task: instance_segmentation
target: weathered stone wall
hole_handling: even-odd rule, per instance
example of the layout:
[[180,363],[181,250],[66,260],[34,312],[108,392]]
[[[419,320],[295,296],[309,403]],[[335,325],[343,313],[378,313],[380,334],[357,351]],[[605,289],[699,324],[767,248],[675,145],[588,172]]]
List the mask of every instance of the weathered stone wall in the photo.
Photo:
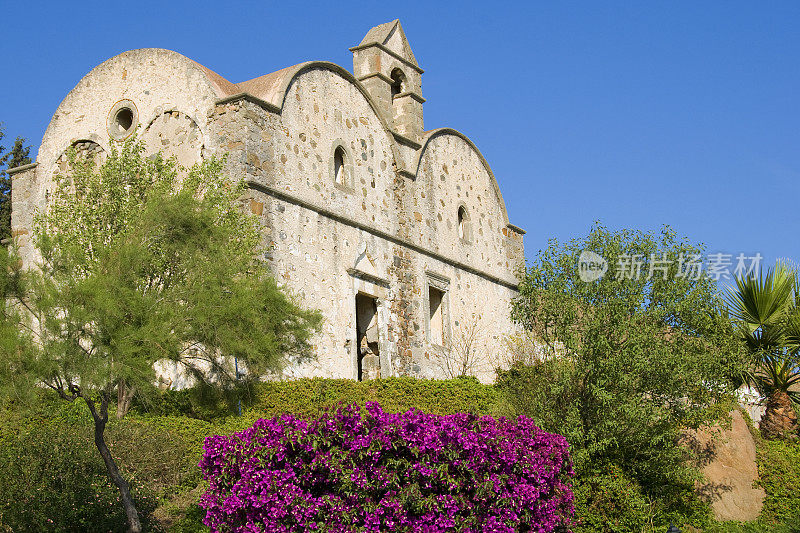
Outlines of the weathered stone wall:
[[[468,371],[491,381],[494,369],[504,358],[502,337],[513,330],[508,309],[515,292],[515,270],[523,260],[522,232],[509,224],[497,183],[483,157],[467,138],[451,129],[422,133],[421,96],[415,135],[400,130],[382,92],[374,94],[341,67],[328,63],[307,63],[236,85],[178,54],[164,50],[134,50],[108,60],[88,74],[62,102],[44,136],[36,166],[19,173],[14,178],[14,226],[19,243],[24,244],[35,209],[44,207],[54,174],[64,170],[64,152],[72,145],[98,158],[109,151],[113,141],[139,134],[149,152],[160,150],[186,167],[208,155],[226,156],[226,174],[246,180],[252,188],[245,203],[263,225],[263,252],[279,282],[306,306],[322,310],[325,321],[315,341],[317,361],[287,369],[287,374],[357,378],[358,366],[356,294],[369,296],[376,307],[380,375],[445,376],[441,359],[467,331],[474,337],[471,348],[482,356]],[[368,35],[384,41],[359,57],[375,56],[380,73],[396,63],[400,53],[407,55],[405,67],[416,63],[401,29],[391,23]],[[431,288],[441,292],[442,339],[431,337],[429,297]],[[421,68],[404,68],[408,90],[421,91]],[[343,165],[337,181],[336,150],[344,149]]]
[[12,197],[11,236],[18,248],[23,260],[33,257],[34,253],[31,239],[32,235],[34,212],[36,207],[35,203],[38,165],[34,163],[11,171]]
[[[319,360],[303,368],[290,369],[294,374],[356,377],[355,294],[360,291],[379,299],[381,375],[443,376],[438,360],[443,350],[429,342],[427,296],[431,278],[446,286],[446,345],[473,324],[478,333],[476,351],[487,355],[472,370],[488,381],[498,361],[503,358],[502,337],[513,329],[507,314],[514,291],[513,269],[522,258],[506,256],[506,215],[489,170],[472,145],[457,135],[442,134],[427,144],[416,181],[396,173],[392,137],[355,83],[323,67],[303,71],[291,83],[279,114],[245,98],[220,104],[212,115],[210,151],[228,154],[228,173],[249,180],[253,187],[251,208],[262,220],[267,257],[279,281],[301,298],[304,304],[322,310],[326,321],[316,343]],[[347,155],[346,186],[336,184],[332,164],[335,147],[344,146]],[[473,229],[470,240],[458,239],[457,217],[459,205],[468,208]]]
[[174,109],[168,110],[153,118],[140,135],[148,153],[155,153],[160,151],[165,158],[174,158],[181,167],[188,168],[201,160],[203,149],[203,135],[198,125],[191,117],[180,111]]
[[[63,170],[64,152],[72,146],[80,149],[85,145],[97,146],[101,152],[109,153],[114,131],[114,111],[128,105],[133,112],[131,129],[116,139],[139,135],[150,150],[162,149],[167,156],[175,155],[181,164],[191,165],[202,156],[206,140],[207,119],[217,99],[227,94],[233,85],[196,63],[175,52],[159,49],[141,49],[123,53],[106,61],[87,74],[63,100],[54,114],[42,140],[36,160],[38,166],[34,177],[26,176],[25,193],[13,197],[13,210],[21,230],[29,231],[33,212],[44,208],[48,192],[52,190],[53,177]],[[22,250],[25,261],[34,261],[32,248],[25,246]]]
[[[391,232],[395,219],[391,199],[391,191],[394,174],[392,167],[392,141],[364,96],[351,82],[328,70],[321,68],[303,72],[292,83],[286,95],[279,122],[269,118],[262,119],[254,116],[260,109],[254,106],[248,111],[247,174],[259,184],[272,187],[312,205],[324,206],[335,213],[359,223],[379,227]],[[340,186],[334,180],[332,163],[335,148],[342,145],[346,153],[346,185]],[[267,170],[263,168],[265,160],[270,162]]]
[[[508,247],[507,220],[502,199],[496,189],[494,180],[480,155],[467,140],[453,133],[443,132],[432,137],[424,147],[420,160],[418,176],[412,191],[412,215],[417,222],[413,236],[420,244],[450,258],[491,274],[512,284],[517,280],[511,275],[519,258],[509,258],[505,252]],[[464,238],[459,236],[458,213],[460,206],[466,210],[469,228]]]

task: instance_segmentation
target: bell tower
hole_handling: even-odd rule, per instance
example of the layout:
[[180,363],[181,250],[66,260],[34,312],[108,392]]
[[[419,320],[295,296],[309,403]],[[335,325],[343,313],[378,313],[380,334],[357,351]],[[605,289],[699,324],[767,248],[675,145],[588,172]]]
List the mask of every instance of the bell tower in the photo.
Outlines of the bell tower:
[[421,76],[424,71],[419,66],[403,31],[400,21],[396,20],[371,28],[359,45],[349,49],[353,53],[354,75],[365,87],[382,111],[388,123],[395,132],[416,142],[420,142],[423,134],[423,105],[425,101],[421,92]]

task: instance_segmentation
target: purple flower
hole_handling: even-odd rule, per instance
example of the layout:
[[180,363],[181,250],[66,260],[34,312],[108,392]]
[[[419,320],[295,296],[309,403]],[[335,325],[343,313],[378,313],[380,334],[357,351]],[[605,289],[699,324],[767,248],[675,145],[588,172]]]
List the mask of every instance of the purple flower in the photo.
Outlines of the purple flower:
[[428,415],[414,409],[400,414],[384,413],[376,402],[368,402],[363,410],[354,404],[310,421],[287,416],[258,420],[251,428],[233,435],[206,438],[201,468],[210,485],[199,504],[208,511],[204,522],[214,531],[248,532],[253,531],[401,531],[437,533],[445,531],[550,532],[573,523],[573,497],[569,483],[573,473],[566,440],[562,436],[543,432],[524,416],[515,421],[467,414]]

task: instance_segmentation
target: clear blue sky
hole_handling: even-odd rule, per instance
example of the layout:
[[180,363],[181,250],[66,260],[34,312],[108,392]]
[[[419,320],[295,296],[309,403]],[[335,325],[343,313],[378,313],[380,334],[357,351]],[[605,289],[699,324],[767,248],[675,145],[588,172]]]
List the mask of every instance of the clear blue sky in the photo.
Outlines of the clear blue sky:
[[526,229],[526,255],[531,259],[552,237],[562,240],[586,234],[595,219],[613,228],[657,229],[666,223],[693,241],[706,243],[711,251],[761,253],[771,262],[778,256],[800,261],[798,206],[800,202],[800,2],[491,2],[416,3],[412,2],[327,2],[295,9],[292,2],[2,2],[0,116],[9,136],[24,135],[36,148],[57,104],[90,69],[115,54],[134,48],[159,47],[178,51],[237,83],[309,59],[329,60],[352,69],[349,47],[357,44],[370,27],[399,17],[422,68],[426,128],[452,126],[471,137],[491,164],[505,198],[511,222]]

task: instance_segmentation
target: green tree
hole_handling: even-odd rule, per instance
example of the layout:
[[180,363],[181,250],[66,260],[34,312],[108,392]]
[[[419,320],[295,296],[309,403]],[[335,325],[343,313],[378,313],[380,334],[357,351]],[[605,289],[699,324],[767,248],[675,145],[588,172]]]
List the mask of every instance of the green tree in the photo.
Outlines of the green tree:
[[[574,239],[562,245],[553,240],[524,271],[512,312],[513,319],[531,333],[537,342],[533,366],[519,365],[499,374],[499,382],[518,411],[532,416],[546,429],[564,434],[571,443],[579,477],[602,473],[606,465],[618,465],[634,479],[648,496],[669,504],[666,494],[685,494],[695,474],[687,465],[688,451],[679,444],[682,428],[695,427],[714,419],[714,408],[730,397],[742,355],[713,279],[691,275],[684,267],[702,248],[676,238],[674,231],[665,227],[659,235],[627,230],[614,232],[596,224],[586,239]],[[592,251],[607,260],[608,270],[598,281],[582,281],[578,263],[582,251]]]
[[766,408],[759,427],[766,438],[798,434],[796,418],[785,416],[785,412],[792,409],[792,404],[800,406],[800,393],[796,390],[796,384],[800,382],[800,303],[800,281],[797,271],[780,261],[774,269],[759,272],[757,276],[736,278],[736,287],[728,290],[728,302],[731,314],[737,320],[737,331],[751,358],[750,365],[746,370],[745,378],[766,400]]
[[247,369],[245,379],[255,379],[279,369],[287,359],[311,356],[310,338],[320,321],[319,313],[305,310],[280,290],[259,254],[258,221],[243,210],[240,201],[245,185],[221,178],[221,161],[207,160],[184,175],[172,161],[143,157],[141,145],[130,142],[113,151],[99,169],[71,154],[69,175],[59,176],[48,210],[38,217],[34,234],[41,261],[38,268],[25,270],[12,251],[2,254],[0,289],[4,304],[0,329],[0,389],[7,397],[26,398],[44,384],[64,400],[85,402],[94,422],[94,441],[110,476],[120,492],[130,531],[141,531],[141,523],[126,480],[122,477],[103,437],[115,388],[128,387],[145,396],[156,392],[156,364],[167,362],[204,383],[225,386],[237,381],[234,360]]
[[31,146],[25,146],[25,139],[21,137],[17,137],[10,151],[5,153],[5,147],[1,144],[5,133],[0,123],[0,243],[11,237],[11,210],[12,206],[11,199],[11,177],[3,170],[25,165],[31,163],[30,154]]

